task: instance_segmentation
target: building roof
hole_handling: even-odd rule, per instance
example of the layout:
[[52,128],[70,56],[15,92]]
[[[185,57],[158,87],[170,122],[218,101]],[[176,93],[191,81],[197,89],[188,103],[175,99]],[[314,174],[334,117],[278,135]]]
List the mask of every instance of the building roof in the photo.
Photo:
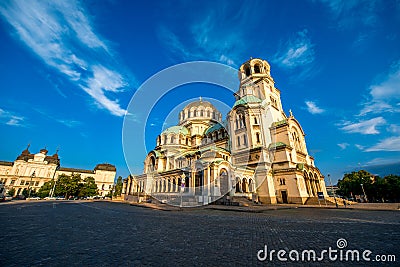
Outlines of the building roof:
[[97,164],[95,168],[93,169],[95,170],[99,170],[112,171],[116,171],[116,167],[114,165],[106,163],[101,163],[103,164]]
[[218,123],[210,127],[206,130],[204,134],[206,135],[213,132],[222,129],[220,128],[225,128],[225,127],[222,123]]
[[161,133],[163,134],[167,134],[171,133],[178,134],[182,133],[183,135],[187,135],[189,134],[189,130],[186,127],[182,126],[173,126],[171,127],[170,127],[166,129]]
[[66,172],[81,173],[89,173],[93,174],[95,172],[92,170],[78,169],[74,168],[60,167],[59,170],[60,172],[64,171]]
[[5,166],[13,166],[13,162],[4,161],[0,161],[0,165]]
[[203,101],[200,97],[200,100],[189,103],[184,109],[189,109],[193,107],[197,107],[201,106],[205,107],[209,107],[216,110],[215,106],[213,106],[210,102],[206,101]]
[[247,95],[236,101],[232,108],[233,108],[239,105],[247,105],[249,103],[261,103],[262,101],[262,100],[252,95]]

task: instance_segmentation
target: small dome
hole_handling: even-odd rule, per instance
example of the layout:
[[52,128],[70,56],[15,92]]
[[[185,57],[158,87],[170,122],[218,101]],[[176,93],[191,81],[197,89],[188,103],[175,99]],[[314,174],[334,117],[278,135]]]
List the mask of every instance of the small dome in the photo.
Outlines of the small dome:
[[223,128],[225,128],[225,127],[222,123],[218,123],[210,127],[206,130],[204,134],[206,135],[215,131],[219,130]]
[[232,108],[233,108],[239,105],[247,105],[249,103],[261,103],[262,101],[262,100],[252,95],[248,95],[236,101]]
[[204,101],[200,99],[200,100],[189,103],[184,109],[189,109],[193,107],[198,107],[202,106],[205,107],[209,107],[215,110],[216,110],[215,106],[213,106],[210,102],[206,101]]
[[182,126],[173,126],[171,127],[170,127],[166,129],[161,133],[163,134],[167,134],[171,133],[178,134],[188,135],[189,134],[189,130],[186,127]]

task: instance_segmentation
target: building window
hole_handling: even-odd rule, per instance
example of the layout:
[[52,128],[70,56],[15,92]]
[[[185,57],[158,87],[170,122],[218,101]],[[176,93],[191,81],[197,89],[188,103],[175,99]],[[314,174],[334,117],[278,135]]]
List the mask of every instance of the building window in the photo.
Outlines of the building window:
[[280,180],[279,178],[280,185],[285,185],[285,178],[281,178]]
[[237,140],[237,145],[239,148],[240,144],[240,137],[238,135]]
[[273,107],[278,108],[277,101],[274,97],[270,96],[271,104]]
[[258,64],[254,66],[254,72],[256,73],[260,73],[261,71],[260,72],[260,67]]
[[243,136],[243,142],[244,146],[247,146],[247,137],[245,133]]
[[260,135],[257,131],[256,136],[256,142],[259,143],[260,143]]
[[36,181],[35,184],[35,186],[38,186],[39,185],[39,181]]
[[21,180],[20,185],[24,185],[25,184],[25,180]]
[[10,185],[14,185],[14,184],[16,180],[11,180]]
[[200,112],[200,116],[203,117],[204,115],[204,111],[202,109]]
[[250,74],[250,68],[246,66],[245,68],[245,72],[246,76],[250,76],[251,72]]
[[258,125],[256,124],[258,124],[257,117],[254,117],[254,124]]

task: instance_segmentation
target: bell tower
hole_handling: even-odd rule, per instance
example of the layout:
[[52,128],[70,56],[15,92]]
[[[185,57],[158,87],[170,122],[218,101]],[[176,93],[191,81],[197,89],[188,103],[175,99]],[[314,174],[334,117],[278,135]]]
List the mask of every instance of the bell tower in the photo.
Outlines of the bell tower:
[[280,91],[275,87],[273,79],[270,74],[270,66],[268,62],[257,58],[251,59],[242,64],[238,73],[240,84],[238,91],[234,94],[236,101],[227,118],[230,131],[232,159],[234,165],[244,167],[254,168],[256,170],[255,177],[257,186],[263,185],[258,192],[263,195],[273,203],[275,199],[275,192],[273,184],[271,169],[273,161],[274,154],[271,150],[275,142],[276,136],[272,126],[279,121],[283,121],[286,117],[283,111],[280,96]]

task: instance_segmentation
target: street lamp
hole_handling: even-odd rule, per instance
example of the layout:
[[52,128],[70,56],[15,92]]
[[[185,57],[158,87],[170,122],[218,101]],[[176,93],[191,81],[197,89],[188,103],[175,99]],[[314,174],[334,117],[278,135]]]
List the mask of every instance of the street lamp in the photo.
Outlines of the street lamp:
[[361,186],[365,197],[366,202],[368,202],[368,199],[366,194],[362,183],[361,182]]
[[337,209],[338,207],[338,206],[336,198],[335,191],[333,189],[332,180],[331,182],[330,174],[328,174],[328,178],[330,182],[331,188],[331,190],[333,194],[336,207]]
[[31,186],[33,177],[35,177],[35,171],[31,174],[30,178],[31,176],[30,180],[30,184],[29,182],[28,189],[29,193],[28,194],[28,198],[30,198],[31,192]]

